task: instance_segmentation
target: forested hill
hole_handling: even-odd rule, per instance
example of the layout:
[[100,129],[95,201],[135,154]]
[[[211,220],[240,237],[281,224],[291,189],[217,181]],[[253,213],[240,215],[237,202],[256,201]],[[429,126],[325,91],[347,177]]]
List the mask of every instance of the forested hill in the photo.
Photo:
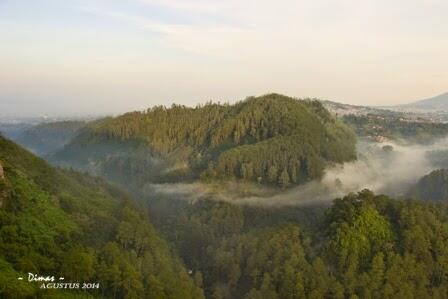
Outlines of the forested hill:
[[329,113],[319,102],[310,100],[299,100],[276,94],[271,94],[259,97],[252,97],[232,105],[211,103],[193,108],[175,105],[170,108],[159,106],[140,112],[131,112],[115,118],[110,118],[91,123],[67,146],[53,157],[55,161],[84,169],[88,169],[118,181],[128,181],[129,176],[138,181],[147,182],[171,182],[196,179],[200,177],[205,180],[228,179],[237,179],[281,186],[285,187],[320,177],[325,166],[330,163],[340,163],[355,159],[355,137],[349,129],[333,117]]
[[62,149],[64,145],[74,138],[80,129],[85,126],[87,122],[83,121],[59,121],[57,122],[43,123],[31,127],[25,130],[14,139],[16,142],[29,149],[40,156],[45,156],[57,150]]
[[[126,194],[99,179],[71,171],[65,171],[52,168],[45,162],[13,143],[0,136],[0,219],[0,298],[7,298],[203,298],[202,291],[195,285],[180,261],[171,252],[168,246],[158,235],[146,216],[137,210]],[[99,283],[99,288],[87,292],[70,289],[59,290],[41,289],[42,283],[28,282],[28,273],[56,277],[55,283],[84,282]],[[65,277],[64,281],[56,280],[60,277]]]

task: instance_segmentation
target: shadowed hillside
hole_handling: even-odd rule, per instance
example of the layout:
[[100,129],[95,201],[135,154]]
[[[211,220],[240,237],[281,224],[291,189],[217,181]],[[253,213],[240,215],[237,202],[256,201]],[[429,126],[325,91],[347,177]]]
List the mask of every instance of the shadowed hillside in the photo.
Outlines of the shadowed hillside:
[[61,149],[73,138],[74,138],[80,129],[85,126],[87,122],[83,121],[62,121],[58,122],[44,123],[30,127],[14,138],[16,142],[29,149],[40,156],[44,156]]
[[448,202],[448,169],[440,169],[434,171],[423,177],[412,187],[408,193],[408,196],[415,198],[429,200],[431,201]]

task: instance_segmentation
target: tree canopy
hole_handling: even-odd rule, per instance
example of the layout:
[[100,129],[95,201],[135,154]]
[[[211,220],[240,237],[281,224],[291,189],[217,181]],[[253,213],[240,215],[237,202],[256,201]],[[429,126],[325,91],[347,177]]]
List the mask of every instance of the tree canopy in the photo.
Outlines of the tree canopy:
[[[312,207],[267,208],[235,205],[211,201],[199,202],[185,208],[170,220],[164,231],[176,246],[184,260],[201,278],[207,298],[447,298],[448,290],[448,242],[448,206],[422,202],[397,200],[365,190],[357,194],[351,194],[335,200],[330,208],[316,214]],[[313,213],[318,217],[311,217]]]
[[90,124],[63,150],[53,156],[53,160],[84,169],[90,169],[118,181],[128,181],[130,175],[133,181],[152,182],[176,182],[200,178],[206,181],[213,180],[239,180],[284,187],[299,184],[322,176],[324,167],[332,163],[340,163],[355,159],[355,137],[349,129],[327,111],[318,101],[308,100],[299,100],[276,94],[270,94],[265,96],[249,98],[233,105],[211,103],[193,108],[175,105],[168,108],[160,106],[141,112],[128,113],[118,117],[104,119]]
[[[0,298],[37,298],[85,296],[104,298],[203,298],[202,291],[197,287],[180,260],[171,251],[168,245],[159,235],[149,221],[148,216],[139,209],[126,193],[106,183],[101,179],[72,171],[52,168],[45,162],[0,136],[0,163],[4,171],[4,177],[0,177]],[[100,282],[100,288],[87,293],[74,290],[55,290],[39,289],[40,285],[26,281],[28,272],[65,277],[65,282]],[[26,278],[22,281],[18,280],[19,276]]]

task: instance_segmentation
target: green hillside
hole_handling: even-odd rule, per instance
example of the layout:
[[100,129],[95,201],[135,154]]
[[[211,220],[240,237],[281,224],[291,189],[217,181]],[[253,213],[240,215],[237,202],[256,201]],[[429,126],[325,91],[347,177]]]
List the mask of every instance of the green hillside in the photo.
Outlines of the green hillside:
[[[55,169],[8,140],[0,137],[0,163],[4,172],[0,177],[0,298],[203,298],[202,288],[206,297],[227,299],[328,298],[448,298],[448,209],[446,204],[395,200],[383,195],[375,195],[367,190],[335,200],[331,206],[290,206],[280,207],[244,206],[210,200],[176,203],[175,199],[165,204],[174,206],[169,213],[162,214],[152,209],[150,217],[138,211],[142,209],[133,205],[126,194],[99,179],[80,173]],[[80,293],[74,290],[40,290],[37,284],[17,280],[18,277],[27,277],[27,272],[66,277],[64,281],[99,282],[101,289]],[[183,265],[148,222],[148,217],[155,223],[191,271],[190,276]]]
[[131,112],[115,118],[110,118],[91,123],[64,149],[52,157],[55,162],[88,170],[105,176],[115,181],[128,183],[130,177],[136,185],[146,182],[173,182],[194,180],[200,178],[204,180],[240,180],[284,187],[299,184],[321,176],[326,165],[333,163],[340,163],[355,159],[355,138],[349,129],[329,114],[319,102],[310,100],[299,100],[276,94],[271,94],[260,97],[253,97],[232,105],[211,103],[193,108],[175,105],[170,108],[162,107],[155,107],[143,112]]
[[[0,174],[0,298],[7,298],[141,298],[202,298],[202,291],[194,285],[179,259],[172,254],[169,247],[159,236],[148,220],[148,216],[140,212],[128,198],[126,194],[97,178],[71,171],[65,171],[51,167],[45,162],[20,147],[0,136],[0,164],[4,174]],[[88,282],[101,284],[99,289],[88,291],[40,289],[41,283],[27,281],[28,273],[66,278],[63,282]],[[23,277],[22,281],[17,279]]]

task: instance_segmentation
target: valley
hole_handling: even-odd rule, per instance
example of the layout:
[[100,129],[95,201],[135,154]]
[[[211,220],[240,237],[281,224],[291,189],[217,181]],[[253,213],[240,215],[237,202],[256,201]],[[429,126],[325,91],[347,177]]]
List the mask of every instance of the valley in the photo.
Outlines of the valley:
[[[448,266],[443,261],[448,256],[444,249],[448,232],[447,182],[445,173],[447,142],[445,124],[403,120],[393,112],[338,116],[329,112],[318,102],[271,94],[260,97],[249,98],[234,105],[208,104],[194,108],[179,106],[161,107],[83,123],[62,122],[35,126],[25,132],[40,138],[16,139],[31,149],[48,148],[37,152],[53,166],[4,138],[0,139],[0,162],[5,175],[0,180],[1,264],[0,289],[3,295],[16,294],[23,296],[81,296],[99,298],[344,298],[354,295],[363,298],[443,298],[448,292]],[[62,273],[72,280],[99,281],[102,288],[81,293],[61,290],[41,290],[37,286],[9,278],[29,273]]]

